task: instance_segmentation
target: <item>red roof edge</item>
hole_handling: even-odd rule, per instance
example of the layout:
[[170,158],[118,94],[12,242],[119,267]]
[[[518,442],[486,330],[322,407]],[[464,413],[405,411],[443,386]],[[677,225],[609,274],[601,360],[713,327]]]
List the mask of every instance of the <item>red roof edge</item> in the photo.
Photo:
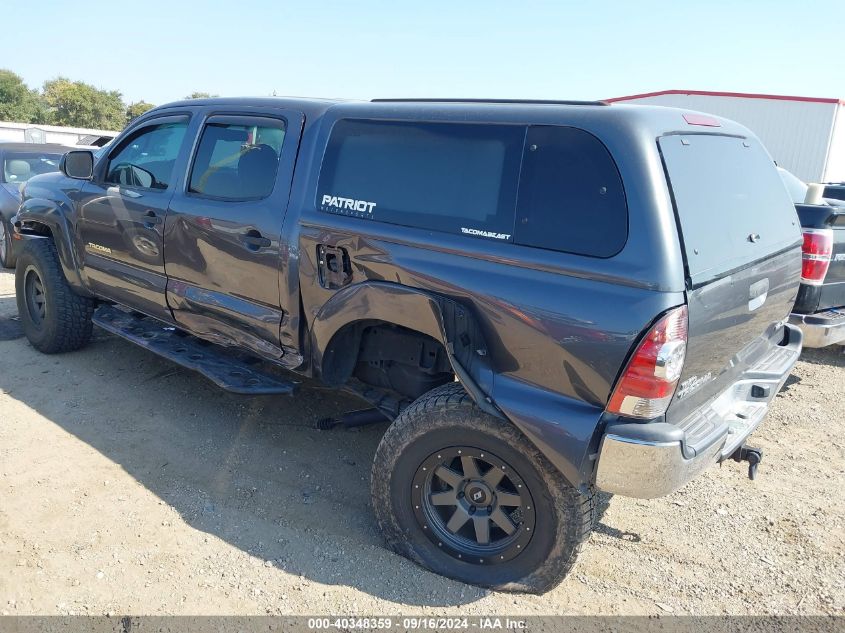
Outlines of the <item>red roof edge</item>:
[[762,99],[822,103],[829,103],[845,105],[845,100],[836,98],[822,98],[765,94],[692,90],[664,90],[660,91],[603,99],[609,103],[618,102],[650,97],[666,95],[696,95]]

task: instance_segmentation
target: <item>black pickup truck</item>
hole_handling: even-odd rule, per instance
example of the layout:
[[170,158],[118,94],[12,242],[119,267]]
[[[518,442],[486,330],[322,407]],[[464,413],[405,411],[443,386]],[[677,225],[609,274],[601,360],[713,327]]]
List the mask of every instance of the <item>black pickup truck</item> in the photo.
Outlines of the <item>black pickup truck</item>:
[[566,576],[595,520],[595,490],[643,498],[667,495],[714,463],[746,460],[753,477],[762,454],[745,441],[763,419],[801,351],[802,331],[787,322],[801,278],[801,235],[794,209],[767,152],[747,129],[727,120],[671,109],[597,103],[427,100],[360,102],[264,98],[185,101],[155,108],[132,123],[97,162],[88,151],[72,151],[63,158],[60,173],[30,179],[13,226],[26,244],[16,266],[16,293],[23,328],[32,346],[46,353],[67,352],[87,344],[94,324],[204,374],[223,388],[246,394],[292,393],[296,384],[261,369],[254,357],[355,393],[371,404],[374,419],[391,420],[375,456],[371,481],[374,510],[388,542],[396,551],[439,573],[471,583],[506,590],[544,592]]
[[805,204],[808,186],[786,170],[777,168],[795,204],[803,234],[801,285],[790,322],[801,328],[804,335],[803,346],[816,348],[845,343],[845,199],[845,187],[825,186],[819,204]]
[[838,344],[845,344],[845,205],[815,205],[797,204],[797,209],[803,232],[803,259],[802,282],[790,322],[799,326],[804,334],[804,345],[808,347],[822,347]]

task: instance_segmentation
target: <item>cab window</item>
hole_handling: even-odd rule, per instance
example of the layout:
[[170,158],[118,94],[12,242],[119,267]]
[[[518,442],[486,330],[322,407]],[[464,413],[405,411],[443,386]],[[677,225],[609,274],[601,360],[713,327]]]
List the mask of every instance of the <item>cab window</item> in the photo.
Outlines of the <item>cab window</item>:
[[168,188],[172,180],[173,169],[186,132],[187,120],[144,127],[122,144],[115,154],[110,157],[106,178],[106,183],[135,187],[164,190]]
[[284,121],[264,118],[249,119],[222,116],[210,119],[204,128],[194,161],[189,184],[189,193],[230,201],[263,199],[271,194],[275,184],[281,150],[285,134]]

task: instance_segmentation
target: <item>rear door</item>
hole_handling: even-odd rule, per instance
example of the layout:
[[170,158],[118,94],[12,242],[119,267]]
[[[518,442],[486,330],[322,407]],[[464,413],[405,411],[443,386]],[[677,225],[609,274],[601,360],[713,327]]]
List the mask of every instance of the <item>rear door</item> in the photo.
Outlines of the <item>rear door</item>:
[[165,298],[166,283],[163,254],[163,232],[166,213],[184,165],[186,135],[189,119],[187,115],[170,115],[149,119],[122,139],[97,166],[94,179],[84,185],[79,194],[77,237],[83,257],[84,272],[92,289],[97,293],[156,317],[170,319]]
[[282,354],[279,339],[280,326],[285,313],[280,299],[279,280],[282,244],[281,232],[304,117],[302,113],[268,108],[246,112],[208,110],[192,158],[186,185],[171,201],[166,223],[164,251],[168,279],[167,298],[176,321],[195,333],[220,343],[246,347],[266,357],[279,358]]
[[743,370],[754,364],[779,341],[780,326],[789,315],[797,294],[801,270],[801,232],[794,207],[767,152],[756,139],[712,134],[679,134],[660,137],[658,142],[671,188],[687,266],[689,333],[686,361],[676,394],[667,414],[670,421],[680,421],[689,413],[729,387]]

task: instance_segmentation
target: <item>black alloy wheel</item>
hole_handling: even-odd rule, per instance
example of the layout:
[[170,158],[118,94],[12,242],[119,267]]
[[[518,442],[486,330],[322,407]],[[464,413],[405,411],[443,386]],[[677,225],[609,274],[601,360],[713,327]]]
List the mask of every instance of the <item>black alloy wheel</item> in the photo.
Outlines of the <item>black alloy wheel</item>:
[[445,449],[432,454],[420,465],[413,479],[412,498],[415,516],[431,541],[453,557],[468,563],[483,564],[501,563],[517,556],[528,544],[533,534],[536,509],[527,487],[511,466],[490,452],[467,446],[459,446]]

